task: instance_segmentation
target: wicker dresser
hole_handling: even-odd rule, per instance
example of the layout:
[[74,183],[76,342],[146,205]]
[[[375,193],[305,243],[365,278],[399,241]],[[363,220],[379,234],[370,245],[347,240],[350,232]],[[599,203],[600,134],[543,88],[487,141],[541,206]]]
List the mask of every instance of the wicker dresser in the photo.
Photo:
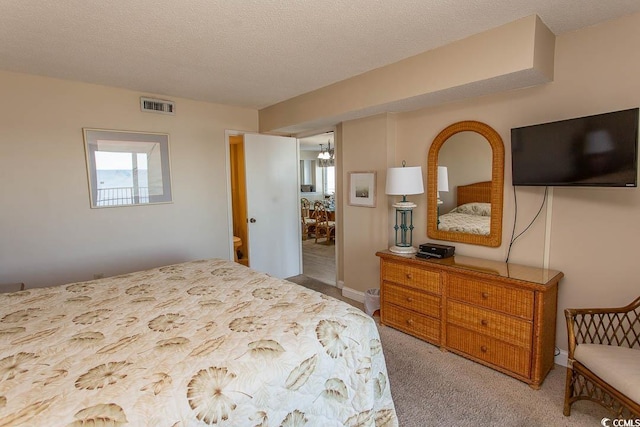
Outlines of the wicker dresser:
[[444,259],[424,259],[396,255],[388,251],[377,252],[381,260],[381,323],[410,334],[526,382],[533,388],[538,388],[553,365],[554,359],[558,283],[563,276],[562,272],[461,256]]

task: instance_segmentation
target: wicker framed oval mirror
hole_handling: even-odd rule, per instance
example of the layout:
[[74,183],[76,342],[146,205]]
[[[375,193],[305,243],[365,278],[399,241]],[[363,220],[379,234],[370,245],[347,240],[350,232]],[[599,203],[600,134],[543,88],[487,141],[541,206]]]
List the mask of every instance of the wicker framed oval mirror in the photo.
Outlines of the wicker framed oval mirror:
[[462,121],[453,124],[442,130],[434,140],[429,150],[427,164],[427,237],[439,240],[497,247],[501,245],[504,183],[504,145],[501,137],[494,129],[484,123],[476,121]]

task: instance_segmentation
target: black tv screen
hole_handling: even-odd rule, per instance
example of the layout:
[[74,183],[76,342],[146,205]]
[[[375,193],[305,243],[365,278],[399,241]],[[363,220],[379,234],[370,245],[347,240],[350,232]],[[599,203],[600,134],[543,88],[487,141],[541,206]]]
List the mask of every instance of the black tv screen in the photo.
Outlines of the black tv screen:
[[637,187],[638,128],[639,108],[511,129],[512,170],[512,182],[514,186],[587,186],[610,187]]

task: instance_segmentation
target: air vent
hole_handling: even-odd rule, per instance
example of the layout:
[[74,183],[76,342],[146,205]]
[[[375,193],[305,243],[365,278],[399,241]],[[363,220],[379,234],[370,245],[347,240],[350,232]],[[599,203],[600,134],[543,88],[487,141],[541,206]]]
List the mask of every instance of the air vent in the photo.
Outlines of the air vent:
[[171,101],[156,99],[142,97],[140,98],[141,106],[141,111],[146,112],[151,112],[165,114],[175,115],[175,102]]

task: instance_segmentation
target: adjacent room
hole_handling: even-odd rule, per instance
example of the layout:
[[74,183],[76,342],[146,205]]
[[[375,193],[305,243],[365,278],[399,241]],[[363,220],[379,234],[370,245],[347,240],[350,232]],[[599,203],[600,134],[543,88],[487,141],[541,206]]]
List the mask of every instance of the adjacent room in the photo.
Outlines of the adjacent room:
[[0,131],[0,426],[37,425],[397,426],[610,425],[636,425],[640,417],[640,286],[636,247],[640,237],[638,172],[640,1],[518,0],[372,3],[367,1],[307,2],[138,1],[124,6],[95,0],[25,1],[0,4]]
[[305,137],[299,139],[300,149],[300,196],[301,212],[303,275],[310,277],[331,285],[336,286],[336,252],[335,247],[337,206],[335,201],[336,191],[336,162],[334,132],[326,132],[321,134]]

